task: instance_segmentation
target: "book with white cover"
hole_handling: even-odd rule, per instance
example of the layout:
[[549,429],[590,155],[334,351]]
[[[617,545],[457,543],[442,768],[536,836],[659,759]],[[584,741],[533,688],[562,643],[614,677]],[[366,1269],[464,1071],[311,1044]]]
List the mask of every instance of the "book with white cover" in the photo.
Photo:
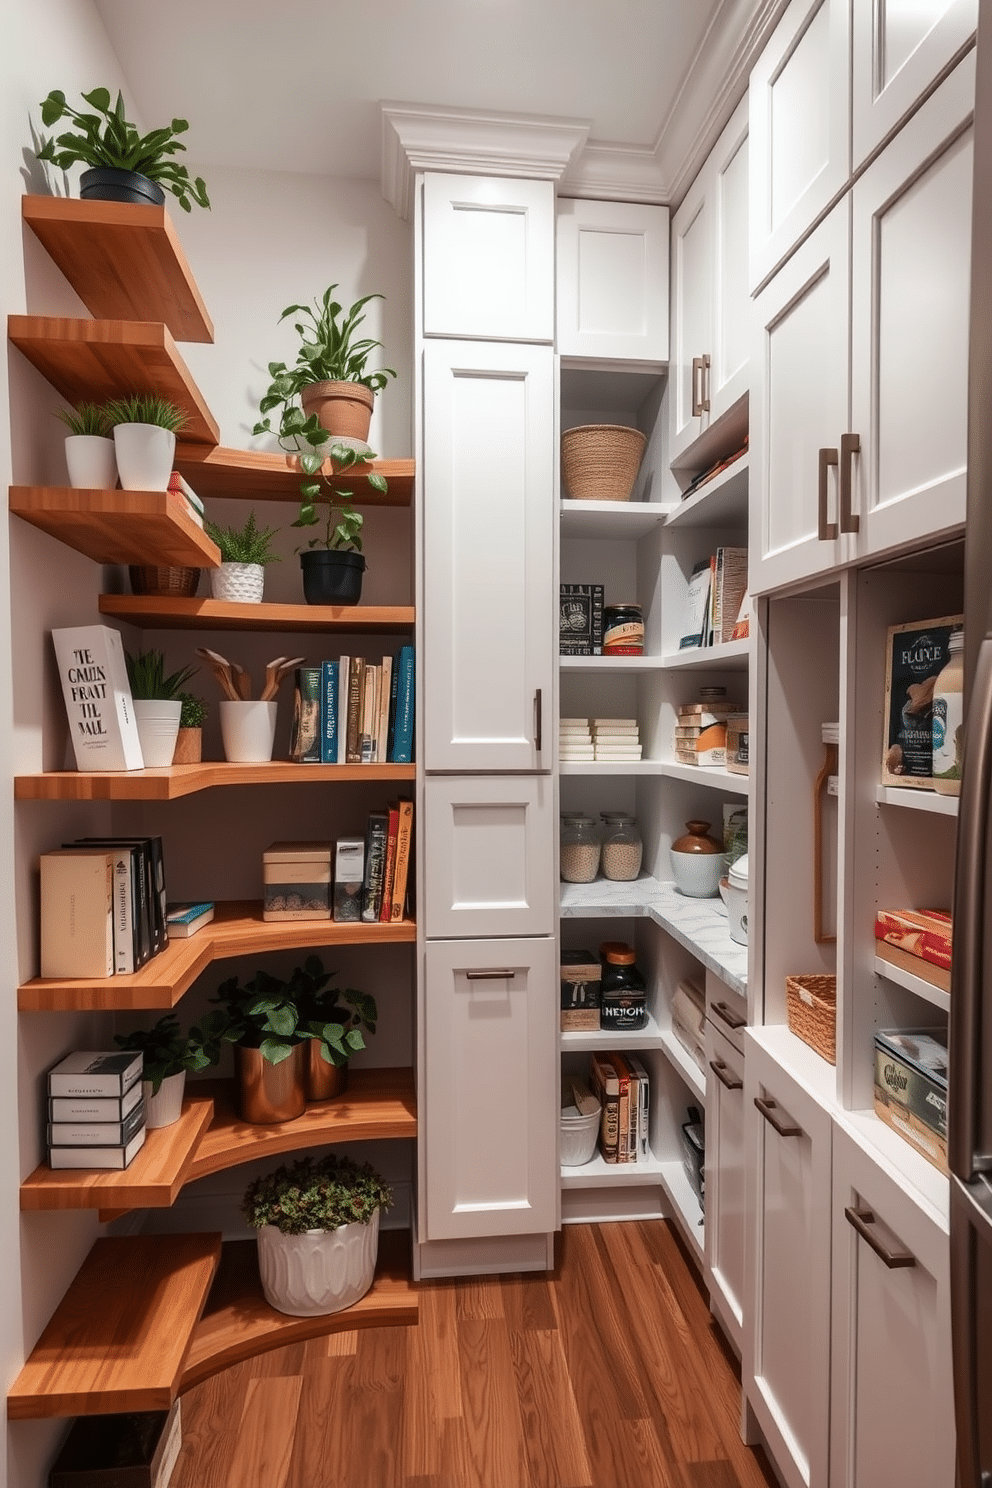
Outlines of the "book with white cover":
[[72,1146],[92,1146],[109,1147],[126,1146],[145,1123],[145,1108],[143,1100],[121,1121],[99,1122],[50,1122],[48,1128],[48,1144],[53,1147]]
[[49,1097],[49,1121],[54,1122],[96,1122],[117,1123],[122,1122],[142,1099],[142,1084],[138,1079],[124,1095],[115,1097],[87,1097],[81,1096]]
[[76,1051],[68,1055],[49,1071],[48,1090],[51,1097],[122,1097],[141,1077],[143,1066],[143,1054],[127,1051]]
[[119,632],[107,625],[53,629],[52,636],[77,770],[96,771],[118,771],[142,769],[144,765],[127,674],[123,646]]
[[91,1147],[79,1146],[55,1147],[49,1148],[48,1161],[51,1169],[126,1169],[145,1142],[146,1128],[142,1126],[127,1146]]

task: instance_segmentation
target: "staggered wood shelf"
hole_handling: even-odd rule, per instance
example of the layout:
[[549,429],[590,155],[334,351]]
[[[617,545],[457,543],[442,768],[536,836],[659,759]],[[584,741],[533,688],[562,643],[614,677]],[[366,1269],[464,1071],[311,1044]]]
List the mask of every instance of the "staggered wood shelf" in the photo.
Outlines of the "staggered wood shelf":
[[20,1011],[120,1010],[164,1009],[173,1008],[196,979],[214,960],[257,955],[277,950],[325,947],[334,945],[412,943],[416,940],[416,923],[411,920],[381,924],[316,921],[264,922],[261,901],[229,901],[216,904],[215,919],[190,939],[173,941],[137,973],[102,979],[36,978],[18,987],[17,1002]]
[[164,206],[128,204],[45,196],[22,196],[22,216],[94,318],[114,320],[161,320],[178,341],[213,342],[214,327],[191,273],[184,252]]
[[99,609],[102,614],[137,625],[164,629],[274,632],[291,631],[407,633],[416,623],[414,606],[314,606],[306,604],[234,603],[205,598],[166,598],[147,596],[107,594],[99,597]]
[[147,565],[150,555],[160,565],[216,568],[221,561],[219,550],[189,515],[186,501],[176,493],[17,486],[9,488],[9,511],[98,563]]
[[[201,498],[284,501],[298,504],[302,475],[296,458],[285,454],[242,450],[223,447],[208,449],[202,443],[189,440],[185,435],[177,447],[175,466]],[[325,461],[325,469],[335,488],[348,491],[355,506],[405,507],[411,504],[414,486],[415,466],[413,459],[375,460],[370,469],[384,476],[389,484],[385,494],[369,486],[366,475],[349,472],[335,475]]]
[[178,351],[172,335],[163,323],[15,315],[8,317],[8,338],[69,402],[92,401],[101,402],[139,392],[157,394],[185,409],[189,420],[182,433],[187,443],[215,446],[219,440],[219,428]]
[[349,782],[354,783],[413,782],[417,766],[410,764],[324,765],[279,761],[251,764],[208,761],[199,763],[122,772],[61,771],[15,777],[15,799],[41,801],[94,800],[168,801],[217,787]]

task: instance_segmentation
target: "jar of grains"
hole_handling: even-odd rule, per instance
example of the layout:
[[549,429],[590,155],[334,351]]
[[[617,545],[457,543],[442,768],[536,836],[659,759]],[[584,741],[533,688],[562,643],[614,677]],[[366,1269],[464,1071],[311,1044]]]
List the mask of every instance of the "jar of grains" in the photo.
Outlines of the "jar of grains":
[[643,849],[641,837],[635,819],[628,813],[603,811],[601,815],[603,826],[601,865],[604,876],[609,880],[627,881],[636,879],[640,871]]
[[574,883],[588,883],[595,879],[599,870],[601,850],[595,823],[592,818],[581,813],[562,814],[560,834],[560,876],[563,881]]

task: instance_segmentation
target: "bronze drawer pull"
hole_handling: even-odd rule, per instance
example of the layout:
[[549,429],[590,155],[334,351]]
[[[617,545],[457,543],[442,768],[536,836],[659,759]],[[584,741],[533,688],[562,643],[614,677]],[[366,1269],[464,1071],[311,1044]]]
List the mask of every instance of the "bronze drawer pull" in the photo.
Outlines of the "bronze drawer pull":
[[819,449],[818,486],[818,541],[830,541],[837,538],[837,525],[827,521],[828,505],[828,467],[838,465],[838,450],[824,447]]
[[770,1098],[763,1098],[755,1096],[754,1104],[765,1119],[781,1137],[787,1137],[802,1136],[802,1128],[795,1125],[785,1125],[773,1113],[778,1110],[777,1102]]
[[731,1029],[736,1030],[747,1026],[747,1019],[739,1014],[724,1001],[713,1003],[713,1010]]
[[845,1217],[858,1234],[879,1257],[888,1269],[900,1269],[911,1268],[916,1265],[916,1259],[911,1253],[904,1251],[892,1252],[887,1249],[872,1229],[875,1222],[875,1216],[871,1210],[845,1207]]
[[724,1087],[729,1091],[743,1089],[743,1081],[731,1072],[728,1065],[721,1059],[717,1058],[710,1061],[710,1068]]

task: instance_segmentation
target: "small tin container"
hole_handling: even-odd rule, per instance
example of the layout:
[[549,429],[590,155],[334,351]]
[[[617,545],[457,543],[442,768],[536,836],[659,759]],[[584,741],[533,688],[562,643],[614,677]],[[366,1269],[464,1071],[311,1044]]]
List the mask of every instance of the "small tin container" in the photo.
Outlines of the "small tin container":
[[642,655],[644,650],[644,623],[641,605],[633,602],[624,602],[603,607],[603,640],[602,651],[604,655]]
[[276,842],[263,853],[263,921],[312,920],[326,920],[331,918],[331,844],[327,842]]

